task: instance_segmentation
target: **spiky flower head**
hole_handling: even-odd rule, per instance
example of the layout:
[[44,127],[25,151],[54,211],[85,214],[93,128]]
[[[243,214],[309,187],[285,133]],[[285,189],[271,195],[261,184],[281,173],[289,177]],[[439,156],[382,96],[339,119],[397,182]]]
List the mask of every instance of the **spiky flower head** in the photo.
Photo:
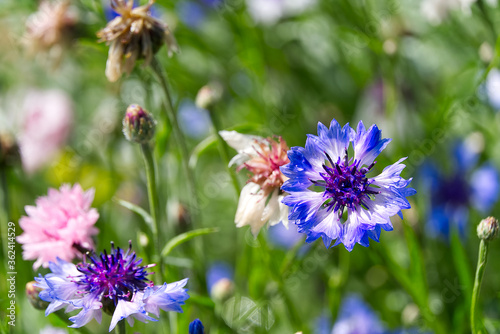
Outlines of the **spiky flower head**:
[[498,234],[499,226],[498,220],[494,217],[491,216],[481,220],[477,228],[477,233],[479,238],[485,240],[489,241],[494,239],[496,238]]
[[148,142],[154,137],[156,125],[156,122],[152,115],[138,105],[132,104],[127,109],[126,114],[123,120],[123,132],[127,140],[143,144]]
[[155,0],[151,0],[145,5],[134,8],[134,0],[111,0],[111,7],[119,15],[108,23],[106,27],[97,33],[100,42],[105,42],[110,45],[105,74],[109,81],[114,82],[120,78],[123,72],[130,74],[135,64],[136,60],[144,59],[144,66],[149,65],[153,57],[163,44],[167,44],[169,55],[179,51],[175,38],[167,25],[151,15],[151,9]]
[[141,265],[143,259],[138,259],[130,243],[127,251],[123,250],[112,243],[111,253],[109,254],[105,251],[99,255],[92,253],[81,263],[77,265],[58,259],[49,265],[52,273],[36,278],[37,286],[43,290],[40,294],[41,299],[50,303],[46,311],[46,315],[63,308],[68,312],[77,309],[82,310],[78,314],[68,319],[74,323],[69,327],[77,328],[83,326],[95,318],[100,324],[103,312],[112,315],[109,331],[113,330],[119,320],[126,319],[132,327],[135,318],[141,322],[158,321],[149,314],[159,316],[159,310],[182,312],[181,306],[189,297],[183,288],[187,282],[187,279],[173,283],[156,286],[147,277],[151,274],[147,270],[155,265]]
[[[318,122],[318,136],[309,134],[304,147],[293,147],[288,153],[290,163],[280,168],[283,174],[289,178],[283,185],[281,189],[291,194],[283,199],[283,203],[290,207],[289,219],[297,224],[299,232],[307,234],[307,243],[322,237],[326,248],[335,240],[334,246],[341,243],[351,252],[356,242],[368,247],[370,238],[378,241],[381,230],[392,230],[391,216],[398,214],[402,216],[401,210],[411,208],[406,197],[416,193],[414,189],[408,187],[411,181],[399,176],[406,165],[401,164],[404,158],[387,167],[377,176],[370,178],[368,175],[376,164],[375,158],[383,151],[391,139],[381,139],[381,132],[375,124],[366,131],[363,123],[359,122],[356,132],[347,124],[343,128],[333,119],[329,128]],[[352,141],[354,156],[349,158],[348,150]]]
[[74,36],[74,29],[78,21],[78,16],[76,12],[70,5],[70,1],[66,0],[43,0],[40,4],[37,12],[30,15],[26,23],[26,33],[24,38],[24,42],[28,48],[30,52],[35,54],[41,52],[48,53],[58,61],[62,53],[63,49],[69,45]]

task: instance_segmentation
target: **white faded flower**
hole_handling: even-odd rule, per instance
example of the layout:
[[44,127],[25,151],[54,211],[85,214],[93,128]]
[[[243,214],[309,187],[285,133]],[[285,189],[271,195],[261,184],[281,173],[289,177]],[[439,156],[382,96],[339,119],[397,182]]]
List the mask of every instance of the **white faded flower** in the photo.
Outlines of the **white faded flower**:
[[178,52],[178,47],[175,39],[172,33],[166,24],[153,17],[151,13],[151,8],[154,4],[154,0],[149,0],[148,4],[134,8],[134,0],[111,0],[111,6],[119,15],[108,23],[106,27],[97,33],[100,42],[105,42],[110,45],[105,74],[109,81],[114,82],[118,80],[123,72],[130,74],[135,64],[136,60],[144,59],[144,65],[148,66],[154,55],[160,48],[166,42],[170,56],[174,52]]
[[288,207],[281,203],[285,195],[280,188],[286,178],[280,171],[280,166],[287,164],[289,160],[287,156],[288,147],[282,138],[264,138],[257,136],[241,134],[235,131],[219,131],[222,138],[239,153],[230,161],[229,166],[236,165],[238,171],[245,168],[252,174],[247,183],[242,189],[235,218],[236,227],[250,225],[252,234],[256,236],[267,221],[272,226],[281,222],[288,227]]

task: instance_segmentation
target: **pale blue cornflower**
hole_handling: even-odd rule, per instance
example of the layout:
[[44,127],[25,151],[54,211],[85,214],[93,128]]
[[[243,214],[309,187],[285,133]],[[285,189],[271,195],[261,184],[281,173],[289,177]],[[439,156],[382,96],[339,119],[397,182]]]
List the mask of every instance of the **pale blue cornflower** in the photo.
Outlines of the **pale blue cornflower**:
[[68,319],[74,323],[69,327],[78,328],[83,326],[95,318],[100,324],[102,317],[102,310],[112,316],[109,332],[113,329],[120,320],[126,319],[132,327],[134,318],[142,322],[159,321],[149,315],[151,314],[159,317],[159,309],[183,313],[181,307],[189,297],[184,288],[188,279],[168,284],[156,286],[146,277],[151,274],[145,270],[155,265],[140,266],[142,259],[137,259],[135,252],[131,250],[131,244],[126,252],[112,244],[111,254],[103,253],[99,255],[92,254],[82,263],[75,265],[58,258],[56,262],[48,262],[52,273],[36,278],[38,288],[44,289],[39,294],[40,299],[50,303],[46,310],[46,315],[63,308],[68,312],[75,310],[81,310],[78,314]]
[[[356,132],[347,123],[343,128],[333,119],[329,128],[318,122],[318,136],[309,134],[304,147],[292,147],[288,154],[290,163],[281,167],[282,173],[289,178],[280,189],[290,194],[281,201],[289,207],[289,220],[295,222],[299,232],[307,234],[306,242],[312,242],[322,236],[326,248],[335,240],[334,246],[343,243],[347,250],[351,251],[356,243],[368,247],[370,238],[378,241],[382,229],[389,231],[393,229],[390,217],[398,214],[402,217],[401,209],[409,209],[410,205],[406,198],[416,193],[415,189],[408,187],[412,179],[405,180],[400,175],[405,166],[402,162],[404,158],[385,168],[380,175],[370,178],[367,175],[376,164],[375,159],[392,139],[381,139],[381,132],[375,124],[367,130],[360,120]],[[354,157],[349,157],[348,149],[352,142]]]

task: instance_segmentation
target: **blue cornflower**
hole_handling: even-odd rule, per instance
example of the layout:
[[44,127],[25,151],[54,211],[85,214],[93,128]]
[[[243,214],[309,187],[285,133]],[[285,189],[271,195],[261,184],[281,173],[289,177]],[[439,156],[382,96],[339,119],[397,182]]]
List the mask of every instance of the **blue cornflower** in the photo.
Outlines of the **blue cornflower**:
[[196,319],[190,323],[189,326],[189,334],[204,334],[204,327],[202,323],[199,319]]
[[483,217],[489,214],[494,205],[498,201],[500,186],[500,175],[497,168],[489,162],[484,163],[476,168],[479,157],[479,150],[474,143],[474,136],[469,139],[455,144],[452,155],[449,159],[453,162],[451,170],[444,172],[432,162],[425,163],[421,170],[422,189],[429,194],[429,206],[426,229],[427,234],[435,238],[448,239],[452,230],[456,229],[463,239],[467,234],[469,213],[471,207],[478,211]]
[[56,262],[49,262],[49,267],[52,273],[36,278],[38,288],[44,289],[38,294],[41,299],[50,303],[46,310],[46,315],[63,308],[68,312],[81,308],[80,313],[68,319],[74,323],[69,327],[75,328],[82,327],[94,318],[100,323],[102,316],[102,310],[112,316],[109,332],[113,329],[120,320],[127,318],[128,322],[132,326],[135,319],[145,322],[158,320],[149,315],[150,313],[159,317],[159,309],[166,311],[182,312],[181,305],[190,297],[183,288],[187,282],[187,278],[177,282],[156,286],[146,277],[151,274],[145,270],[155,265],[139,266],[143,259],[137,259],[135,252],[131,250],[131,244],[127,251],[114,247],[113,242],[111,254],[103,253],[99,255],[93,254],[77,265],[65,261],[58,258]]
[[[285,197],[282,202],[290,207],[289,220],[295,221],[299,232],[307,234],[306,242],[312,242],[322,236],[326,248],[335,240],[334,246],[342,242],[348,251],[352,251],[355,242],[368,247],[370,238],[378,241],[382,229],[389,231],[393,229],[390,217],[398,213],[402,218],[401,209],[409,209],[410,205],[406,198],[416,193],[415,189],[407,187],[411,181],[399,176],[405,166],[402,162],[404,158],[387,167],[377,176],[369,179],[367,175],[376,164],[374,160],[392,139],[381,139],[381,132],[375,124],[367,130],[360,120],[356,132],[347,123],[343,128],[333,119],[329,128],[318,122],[318,136],[308,135],[305,147],[294,147],[287,153],[291,163],[281,167],[282,173],[289,178],[283,185],[281,189],[291,195]],[[353,158],[349,158],[348,151],[351,141],[353,146],[354,154]],[[342,219],[345,209],[347,213],[346,218]]]
[[357,295],[349,295],[343,300],[339,314],[331,332],[331,334],[381,334],[386,333],[384,326],[375,312]]

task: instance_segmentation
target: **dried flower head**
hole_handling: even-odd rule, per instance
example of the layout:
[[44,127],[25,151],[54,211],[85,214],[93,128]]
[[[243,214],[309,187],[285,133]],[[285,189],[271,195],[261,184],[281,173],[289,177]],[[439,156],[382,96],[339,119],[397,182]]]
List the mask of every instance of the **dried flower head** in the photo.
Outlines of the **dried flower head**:
[[45,0],[40,3],[38,11],[30,16],[25,24],[27,29],[24,41],[30,52],[35,53],[43,52],[48,53],[56,59],[59,59],[65,47],[69,45],[74,35],[74,29],[78,21],[78,16],[75,10],[70,6],[70,2],[66,0],[61,0],[51,1]]
[[134,8],[133,0],[111,0],[111,8],[120,15],[108,23],[106,27],[97,33],[100,42],[105,42],[110,45],[107,63],[106,64],[106,76],[110,82],[114,82],[118,80],[123,72],[130,74],[135,64],[135,60],[144,59],[147,66],[150,63],[154,55],[165,42],[167,44],[169,55],[178,51],[176,40],[166,24],[153,17],[150,10],[154,3],[154,0],[149,0],[148,4]]

